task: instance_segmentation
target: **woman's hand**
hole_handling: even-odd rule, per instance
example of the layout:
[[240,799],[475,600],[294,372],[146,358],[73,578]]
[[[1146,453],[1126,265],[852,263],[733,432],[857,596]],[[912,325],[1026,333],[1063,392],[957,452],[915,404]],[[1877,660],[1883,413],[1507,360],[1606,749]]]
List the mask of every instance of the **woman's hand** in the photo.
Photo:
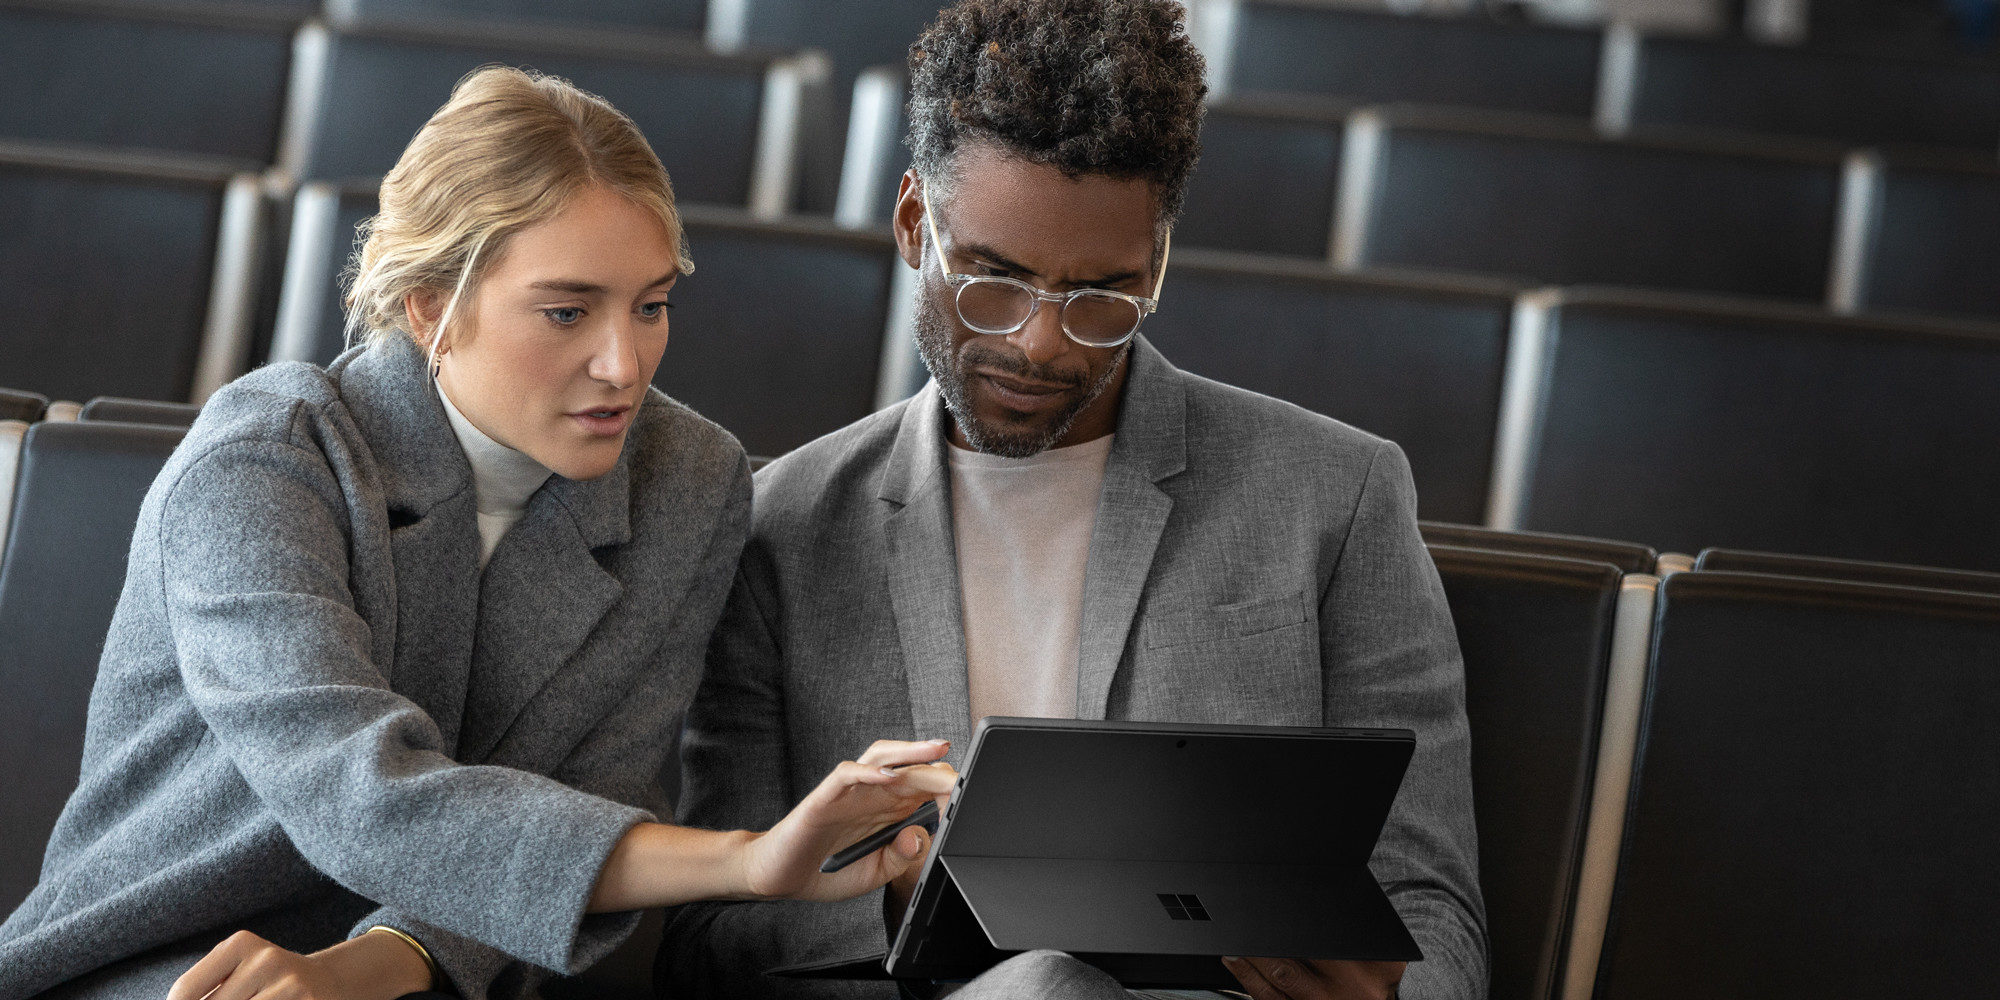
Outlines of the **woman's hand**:
[[220,943],[173,984],[167,1000],[390,1000],[431,988],[429,967],[410,946],[388,934],[368,933],[308,956],[289,951],[247,931],[238,931]]
[[947,741],[920,742],[877,741],[856,761],[841,764],[779,823],[747,844],[742,854],[744,882],[751,893],[759,897],[828,900],[851,898],[883,885],[913,866],[922,856],[926,841],[919,829],[907,828],[888,846],[833,874],[821,874],[818,867],[829,855],[907,816],[930,797],[943,809],[957,780],[956,770],[940,760],[950,748]]

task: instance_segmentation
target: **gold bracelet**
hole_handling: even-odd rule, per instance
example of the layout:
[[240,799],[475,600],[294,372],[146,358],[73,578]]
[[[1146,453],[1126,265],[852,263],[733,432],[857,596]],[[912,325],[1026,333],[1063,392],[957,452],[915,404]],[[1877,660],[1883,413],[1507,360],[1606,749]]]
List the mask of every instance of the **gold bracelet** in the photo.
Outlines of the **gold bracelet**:
[[436,990],[442,977],[435,961],[424,945],[402,930],[386,925],[375,925],[368,928],[365,933],[379,932],[394,936],[413,948],[422,959],[427,968],[430,979],[428,989]]

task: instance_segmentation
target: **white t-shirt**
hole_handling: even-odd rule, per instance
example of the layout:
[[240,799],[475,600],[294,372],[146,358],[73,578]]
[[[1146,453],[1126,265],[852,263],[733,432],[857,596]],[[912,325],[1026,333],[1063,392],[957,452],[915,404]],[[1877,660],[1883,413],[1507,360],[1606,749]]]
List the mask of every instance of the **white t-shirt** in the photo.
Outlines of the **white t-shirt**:
[[972,721],[990,715],[1069,718],[1075,716],[1083,581],[1112,436],[1016,460],[949,447],[953,517],[968,662],[968,689]]
[[551,470],[525,454],[493,440],[465,418],[439,385],[438,392],[457,438],[467,457],[473,472],[478,528],[481,541],[480,568],[484,568],[504,533],[523,517],[528,500],[552,474]]

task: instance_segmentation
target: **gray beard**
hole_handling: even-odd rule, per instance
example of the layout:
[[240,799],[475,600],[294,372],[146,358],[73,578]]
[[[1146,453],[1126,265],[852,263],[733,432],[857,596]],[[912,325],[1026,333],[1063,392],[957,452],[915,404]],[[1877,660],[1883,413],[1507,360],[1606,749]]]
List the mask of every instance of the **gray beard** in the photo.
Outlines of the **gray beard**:
[[[1047,423],[1045,431],[1017,430],[981,423],[973,414],[966,387],[964,367],[952,350],[953,333],[920,287],[914,317],[918,355],[939,387],[941,396],[951,416],[974,451],[1008,458],[1026,458],[1043,452],[1069,432],[1080,413],[1102,394],[1129,357],[1130,342],[1123,346],[1118,357],[1075,403]],[[989,349],[975,339],[969,346],[970,359],[983,366],[1030,380],[1069,385],[1077,385],[1077,381],[1053,370],[1040,368],[1020,357]]]

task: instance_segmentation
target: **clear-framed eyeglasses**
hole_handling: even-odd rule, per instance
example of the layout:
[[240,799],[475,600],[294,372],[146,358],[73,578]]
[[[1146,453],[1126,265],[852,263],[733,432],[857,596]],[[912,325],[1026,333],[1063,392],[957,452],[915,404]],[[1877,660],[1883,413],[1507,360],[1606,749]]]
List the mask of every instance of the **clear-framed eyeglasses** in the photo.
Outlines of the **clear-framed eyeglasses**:
[[973,275],[950,272],[945,261],[926,185],[922,198],[932,247],[936,249],[941,276],[954,290],[954,302],[961,321],[969,328],[982,334],[1007,335],[1022,329],[1034,316],[1043,302],[1059,303],[1059,325],[1070,340],[1087,347],[1117,347],[1134,337],[1143,318],[1157,309],[1171,243],[1171,232],[1165,236],[1158,276],[1149,298],[1101,288],[1079,288],[1063,293],[1045,292],[1019,279],[995,275]]

